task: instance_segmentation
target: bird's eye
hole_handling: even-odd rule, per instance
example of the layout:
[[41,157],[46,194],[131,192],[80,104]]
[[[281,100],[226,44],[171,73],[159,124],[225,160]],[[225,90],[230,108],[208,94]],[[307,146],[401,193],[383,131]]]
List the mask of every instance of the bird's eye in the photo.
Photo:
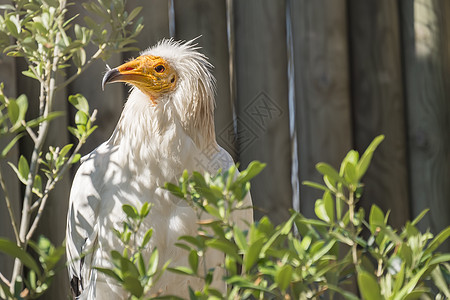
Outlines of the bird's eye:
[[154,68],[156,72],[161,73],[165,71],[165,67],[163,65],[159,65]]

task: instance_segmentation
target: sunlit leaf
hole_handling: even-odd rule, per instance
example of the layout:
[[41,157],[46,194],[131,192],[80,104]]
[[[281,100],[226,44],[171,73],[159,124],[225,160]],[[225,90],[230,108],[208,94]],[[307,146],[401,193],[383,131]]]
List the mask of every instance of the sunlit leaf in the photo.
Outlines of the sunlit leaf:
[[139,215],[136,208],[131,205],[127,204],[123,204],[125,205],[122,205],[122,209],[129,218],[136,219],[140,216]]
[[123,279],[122,286],[134,296],[137,297],[141,297],[143,293],[143,288],[138,278],[137,278],[133,276],[125,276]]
[[369,166],[374,152],[378,146],[384,139],[384,135],[380,135],[375,138],[367,148],[366,150],[361,157],[356,167],[356,172],[358,176],[358,178],[362,178],[366,172]]
[[261,238],[250,244],[247,251],[245,252],[244,257],[243,266],[246,270],[250,270],[253,266],[258,260],[263,246],[264,244],[264,238]]
[[275,281],[279,287],[282,291],[286,290],[289,285],[291,281],[293,270],[291,266],[289,265],[284,265],[278,269],[275,275]]
[[84,112],[87,116],[89,113],[89,106],[88,102],[84,96],[80,94],[75,94],[77,95],[72,95],[68,97],[69,102],[78,110]]
[[371,274],[367,272],[363,271],[358,271],[357,281],[358,283],[359,289],[363,297],[363,299],[368,300],[383,300],[381,293],[380,287],[375,277]]
[[197,272],[198,266],[198,255],[196,250],[191,250],[193,251],[190,251],[188,258],[189,265],[191,268],[194,274],[198,273]]
[[326,163],[321,162],[321,163],[316,164],[316,168],[320,173],[329,177],[333,180],[337,182],[343,182],[343,180],[341,176],[339,176],[338,172],[330,165]]

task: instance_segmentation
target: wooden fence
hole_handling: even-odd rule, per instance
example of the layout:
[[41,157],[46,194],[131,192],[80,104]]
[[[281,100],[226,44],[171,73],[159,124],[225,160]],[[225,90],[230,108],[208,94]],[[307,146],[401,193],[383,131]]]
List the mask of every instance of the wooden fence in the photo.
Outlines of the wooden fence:
[[[363,150],[376,135],[385,134],[386,138],[375,155],[372,165],[365,178],[365,192],[361,205],[367,208],[374,202],[385,210],[391,210],[391,225],[398,227],[427,207],[432,210],[421,224],[423,229],[430,228],[435,234],[450,223],[450,2],[446,0],[247,0],[243,1],[223,0],[128,0],[127,7],[144,6],[145,29],[139,37],[137,47],[144,49],[165,37],[188,40],[201,35],[198,42],[215,67],[214,72],[217,79],[217,104],[215,118],[218,141],[245,167],[252,159],[266,162],[269,166],[253,181],[252,194],[257,207],[256,218],[268,214],[276,223],[286,219],[290,208],[298,209],[307,216],[313,216],[314,202],[321,194],[300,184],[304,180],[320,180],[314,166],[318,161],[325,161],[337,167],[349,149]],[[98,109],[98,129],[83,150],[85,154],[109,137],[120,115],[126,96],[126,88],[118,84],[101,91],[101,78],[106,66],[100,61],[62,93],[58,103],[60,110],[70,111],[65,97],[79,92],[88,98],[92,108]],[[64,239],[65,222],[71,178],[69,174],[52,194],[40,231],[58,244]],[[9,96],[27,93],[31,100],[36,93],[35,83],[21,75],[23,62],[0,56],[0,80],[4,82]],[[71,121],[70,114],[55,121],[48,144],[65,144],[73,138],[64,129]],[[68,283],[63,273],[55,282],[50,299],[66,299]],[[0,235],[12,236],[4,202],[0,201]],[[21,188],[9,170],[9,183],[15,199],[20,199]],[[112,57],[108,64],[114,67],[138,52]],[[19,153],[30,147],[25,140],[8,159],[16,161]],[[10,261],[0,255],[0,271],[11,270]],[[17,200],[13,209],[18,215],[21,205]],[[76,5],[71,13],[82,12]],[[2,168],[9,169],[2,161]]]

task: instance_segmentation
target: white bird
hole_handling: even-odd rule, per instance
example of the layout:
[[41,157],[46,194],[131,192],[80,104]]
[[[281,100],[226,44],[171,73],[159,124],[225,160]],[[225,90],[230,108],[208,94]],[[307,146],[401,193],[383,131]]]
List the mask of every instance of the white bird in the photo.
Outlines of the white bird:
[[[113,229],[120,229],[126,217],[121,208],[123,204],[130,204],[140,208],[145,201],[154,203],[149,215],[145,220],[144,229],[155,228],[146,259],[147,262],[152,248],[157,247],[160,254],[160,266],[170,259],[173,266],[188,265],[186,251],[173,245],[181,235],[196,235],[196,216],[192,208],[163,189],[164,183],[176,181],[185,169],[215,174],[219,169],[227,169],[234,164],[232,157],[216,143],[213,118],[215,81],[210,71],[211,65],[206,58],[191,41],[183,43],[170,40],[164,40],[145,51],[137,58],[107,72],[102,83],[125,82],[133,86],[115,130],[109,139],[85,157],[75,176],[71,191],[67,223],[66,246],[69,274],[72,288],[78,299],[127,299],[128,295],[115,280],[97,271],[94,267],[112,268],[110,250],[123,250],[122,242],[113,234]],[[196,289],[202,288],[202,282],[195,279],[166,271],[151,292],[188,297],[188,285]],[[233,216],[238,224],[252,223],[254,213],[249,209]],[[208,268],[220,265],[224,256],[212,251],[205,257]],[[224,285],[221,281],[221,272],[217,271],[214,276],[214,286],[224,289]],[[249,193],[245,200],[245,206],[252,206]]]

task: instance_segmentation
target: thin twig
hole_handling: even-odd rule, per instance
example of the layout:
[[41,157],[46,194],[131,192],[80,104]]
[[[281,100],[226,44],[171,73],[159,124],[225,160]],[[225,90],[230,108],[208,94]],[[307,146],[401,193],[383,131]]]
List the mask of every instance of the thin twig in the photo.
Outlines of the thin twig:
[[37,141],[38,140],[36,135],[32,129],[28,126],[27,125],[25,121],[23,119],[21,123],[22,124],[33,141],[35,144]]
[[79,70],[64,82],[57,87],[56,90],[58,90],[65,87],[71,83],[77,78],[78,78],[80,74],[84,72],[93,62],[100,58],[101,55],[106,47],[105,43],[101,46],[100,46],[96,53],[93,55],[92,56]]
[[10,281],[8,281],[8,280],[0,271],[0,278],[9,288],[11,285]]
[[45,207],[48,197],[49,192],[53,189],[56,183],[61,179],[64,174],[68,169],[76,155],[80,150],[82,145],[84,144],[84,140],[81,140],[70,157],[65,163],[63,167],[60,170],[57,175],[53,180],[48,182],[45,189],[42,197],[38,200],[40,203],[38,211],[28,232],[25,240],[30,240],[33,235],[42,216],[42,213]]
[[0,170],[0,181],[1,187],[3,191],[5,200],[9,215],[10,215],[11,222],[16,240],[16,242],[19,246],[20,242],[19,231],[18,232],[17,224],[11,204],[11,202],[7,188],[2,175],[1,168]]

